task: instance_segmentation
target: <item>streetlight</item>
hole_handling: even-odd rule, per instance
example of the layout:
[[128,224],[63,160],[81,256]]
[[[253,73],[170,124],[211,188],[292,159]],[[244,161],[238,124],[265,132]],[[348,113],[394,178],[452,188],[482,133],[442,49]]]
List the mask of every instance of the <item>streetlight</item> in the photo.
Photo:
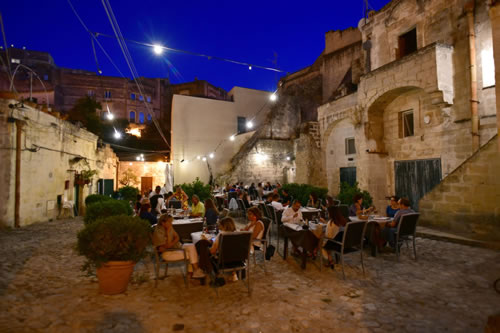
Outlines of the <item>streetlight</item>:
[[108,112],[107,115],[107,119],[109,120],[113,120],[114,119],[114,115],[112,113]]
[[231,135],[229,139],[231,140],[229,141],[234,141],[235,139],[235,135]]
[[277,96],[276,93],[274,93],[270,96],[270,100],[274,102],[275,101],[277,100]]
[[210,153],[209,156],[212,160],[213,159],[215,155],[213,154],[215,153]]
[[248,121],[246,124],[246,127],[249,129],[253,128],[253,122],[252,121]]
[[115,130],[115,131],[114,135],[115,139],[120,139],[121,137],[121,133]]

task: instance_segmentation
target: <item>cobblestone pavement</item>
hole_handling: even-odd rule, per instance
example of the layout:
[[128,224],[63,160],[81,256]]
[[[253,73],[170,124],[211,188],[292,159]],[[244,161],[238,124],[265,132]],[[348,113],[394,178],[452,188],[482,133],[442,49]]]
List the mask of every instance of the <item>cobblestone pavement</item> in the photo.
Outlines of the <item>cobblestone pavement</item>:
[[340,269],[319,271],[318,266],[310,263],[305,271],[301,270],[296,259],[291,256],[286,262],[276,254],[269,263],[265,274],[260,263],[251,273],[253,293],[249,298],[243,284],[239,282],[228,283],[220,289],[218,298],[213,288],[192,281],[186,290],[178,267],[169,268],[169,276],[155,288],[152,262],[148,259],[137,265],[133,281],[126,294],[115,296],[98,295],[96,278],[84,276],[80,269],[84,259],[74,254],[75,236],[84,223],[79,219],[36,224],[19,230],[4,230],[0,232],[0,332],[229,332],[444,332],[482,332],[489,315],[500,312],[500,296],[492,289],[492,282],[500,276],[500,252],[425,239],[417,239],[419,260],[415,262],[405,250],[398,264],[394,254],[384,254],[376,259],[365,255],[366,278],[361,273],[358,254],[351,255],[346,268],[347,279],[343,281]]

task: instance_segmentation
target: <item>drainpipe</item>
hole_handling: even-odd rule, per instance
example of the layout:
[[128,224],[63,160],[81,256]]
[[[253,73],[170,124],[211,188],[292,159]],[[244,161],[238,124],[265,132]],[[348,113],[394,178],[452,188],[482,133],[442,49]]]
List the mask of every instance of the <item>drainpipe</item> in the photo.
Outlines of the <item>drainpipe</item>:
[[21,183],[20,185],[21,173],[21,157],[22,133],[23,121],[15,119],[16,129],[16,153],[15,176],[15,220],[14,220],[16,229],[20,227],[20,191]]
[[474,21],[475,1],[471,0],[472,1],[467,2],[464,8],[467,14],[468,26],[469,31],[468,34],[469,43],[470,67],[470,81],[471,97],[470,101],[471,105],[472,137],[472,144],[473,152],[477,151],[480,145],[479,130],[478,103],[479,104],[477,93],[477,73],[476,58],[475,35]]

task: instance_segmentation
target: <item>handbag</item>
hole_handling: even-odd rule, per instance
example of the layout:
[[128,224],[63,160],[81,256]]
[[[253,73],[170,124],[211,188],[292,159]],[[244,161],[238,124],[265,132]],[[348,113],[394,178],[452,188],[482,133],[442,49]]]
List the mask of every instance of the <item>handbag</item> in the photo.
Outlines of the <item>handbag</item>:
[[267,260],[271,260],[271,257],[274,255],[275,251],[275,246],[272,245],[268,245],[266,249],[266,253],[265,258]]

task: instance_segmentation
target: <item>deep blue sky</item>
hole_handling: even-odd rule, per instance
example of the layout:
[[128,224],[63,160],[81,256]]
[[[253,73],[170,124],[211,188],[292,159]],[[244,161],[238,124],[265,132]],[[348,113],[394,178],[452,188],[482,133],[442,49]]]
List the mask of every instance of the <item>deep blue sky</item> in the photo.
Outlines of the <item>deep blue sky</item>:
[[[123,34],[125,38],[148,42],[157,42],[176,48],[272,67],[273,52],[278,53],[278,67],[291,73],[312,64],[324,48],[324,33],[357,25],[363,14],[363,0],[297,1],[206,1],[110,0],[111,4]],[[17,47],[50,52],[58,66],[96,71],[96,67],[89,37],[71,10],[66,0],[37,1],[33,0],[3,1],[0,9],[4,19],[7,41]],[[180,75],[174,75],[164,59],[154,56],[150,49],[129,43],[129,49],[140,75],[148,77],[169,77],[173,83],[192,81],[195,77],[206,80],[227,90],[235,86],[274,91],[278,77],[275,73],[257,69],[249,70],[245,67],[182,54],[164,53]],[[112,29],[101,2],[97,0],[72,0],[75,7],[90,30],[112,34]],[[100,37],[101,42],[125,75],[131,76],[116,41]],[[101,51],[97,49],[98,58],[104,75],[119,75]],[[390,0],[370,0],[370,5],[377,11]]]

